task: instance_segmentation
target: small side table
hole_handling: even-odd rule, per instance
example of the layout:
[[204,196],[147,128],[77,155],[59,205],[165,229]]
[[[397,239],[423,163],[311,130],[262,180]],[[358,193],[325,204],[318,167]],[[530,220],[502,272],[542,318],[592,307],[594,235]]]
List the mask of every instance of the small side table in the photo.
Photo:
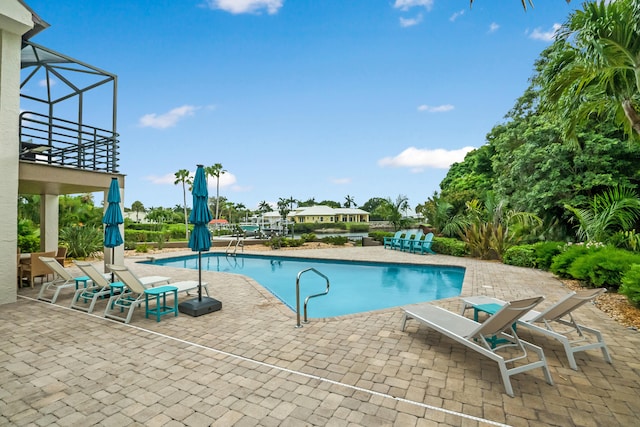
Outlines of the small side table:
[[75,289],[78,290],[80,285],[81,285],[85,288],[86,288],[89,281],[91,281],[91,279],[87,276],[82,276],[74,278],[75,282]]
[[[160,321],[161,316],[172,313],[177,317],[178,315],[178,303],[177,292],[178,288],[174,286],[170,286],[162,286],[151,288],[145,290],[145,318],[148,318],[150,314],[156,316],[157,323]],[[172,306],[168,306],[166,302],[166,297],[167,293],[173,293],[174,300]],[[152,299],[155,295],[156,304],[155,308],[149,308],[149,299],[151,295]]]
[[[494,314],[504,306],[505,302],[495,298],[479,295],[481,296],[474,296],[461,298],[463,305],[461,312],[462,316],[466,310],[473,307],[474,312],[473,319],[478,323],[478,313],[481,312],[488,314],[490,316]],[[498,344],[510,341],[503,339],[494,336],[486,338],[493,348]],[[513,325],[514,331],[516,328],[515,322]]]

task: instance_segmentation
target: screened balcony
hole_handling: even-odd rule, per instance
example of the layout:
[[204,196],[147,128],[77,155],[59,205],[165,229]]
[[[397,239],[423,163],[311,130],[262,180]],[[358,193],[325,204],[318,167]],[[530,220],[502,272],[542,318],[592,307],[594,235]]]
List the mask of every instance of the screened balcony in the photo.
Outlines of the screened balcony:
[[118,173],[119,149],[116,128],[117,76],[41,46],[25,40],[21,56],[21,68],[20,161],[98,172]]

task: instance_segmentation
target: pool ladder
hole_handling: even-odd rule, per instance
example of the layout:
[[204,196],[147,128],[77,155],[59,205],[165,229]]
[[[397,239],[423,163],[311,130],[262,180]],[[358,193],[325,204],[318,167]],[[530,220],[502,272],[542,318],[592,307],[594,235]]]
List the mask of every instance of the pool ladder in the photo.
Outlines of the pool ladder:
[[242,240],[238,237],[235,242],[235,244],[232,249],[232,246],[234,242],[233,240],[230,240],[225,251],[226,255],[231,255],[236,256],[238,247],[241,247],[243,252],[244,248],[244,245]]
[[308,303],[311,298],[317,297],[328,294],[330,287],[330,283],[328,277],[323,274],[314,268],[308,268],[301,271],[297,274],[296,285],[296,305],[297,321],[296,328],[300,328],[302,327],[300,319],[300,279],[303,274],[307,272],[312,271],[326,280],[326,288],[325,292],[308,296],[304,299],[304,318],[303,323],[309,323],[307,317],[307,309]]

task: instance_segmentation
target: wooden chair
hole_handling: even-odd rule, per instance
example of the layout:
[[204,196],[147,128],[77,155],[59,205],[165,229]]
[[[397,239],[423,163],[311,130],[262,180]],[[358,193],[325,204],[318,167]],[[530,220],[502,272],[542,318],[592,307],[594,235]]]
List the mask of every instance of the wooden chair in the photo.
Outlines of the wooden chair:
[[30,263],[22,264],[20,269],[21,273],[21,279],[27,278],[32,289],[34,286],[34,281],[36,277],[40,277],[47,276],[52,273],[51,269],[43,262],[38,257],[55,257],[57,251],[52,251],[48,252],[36,252],[30,254]]
[[55,258],[64,268],[66,256],[67,254],[68,248],[64,247],[60,247],[59,246],[55,257]]

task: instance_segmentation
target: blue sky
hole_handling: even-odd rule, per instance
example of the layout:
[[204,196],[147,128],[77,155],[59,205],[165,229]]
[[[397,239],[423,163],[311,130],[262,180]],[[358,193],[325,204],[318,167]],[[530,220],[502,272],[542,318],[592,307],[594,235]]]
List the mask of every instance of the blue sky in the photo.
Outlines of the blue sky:
[[[120,171],[126,175],[125,207],[138,199],[147,207],[182,205],[182,188],[174,183],[174,173],[180,169],[195,171],[195,165],[221,163],[226,171],[220,182],[220,195],[254,210],[262,200],[275,203],[281,198],[345,201],[347,194],[359,205],[374,197],[406,195],[412,208],[431,197],[452,163],[463,159],[466,152],[485,143],[485,135],[500,122],[527,86],[537,56],[550,44],[553,32],[581,2],[557,0],[535,0],[535,8],[522,9],[520,1],[476,0],[471,10],[467,0],[112,0],[26,0],[33,10],[52,26],[35,37],[34,42],[118,75],[118,127],[121,149]],[[210,181],[210,195],[215,195],[215,180]]]

